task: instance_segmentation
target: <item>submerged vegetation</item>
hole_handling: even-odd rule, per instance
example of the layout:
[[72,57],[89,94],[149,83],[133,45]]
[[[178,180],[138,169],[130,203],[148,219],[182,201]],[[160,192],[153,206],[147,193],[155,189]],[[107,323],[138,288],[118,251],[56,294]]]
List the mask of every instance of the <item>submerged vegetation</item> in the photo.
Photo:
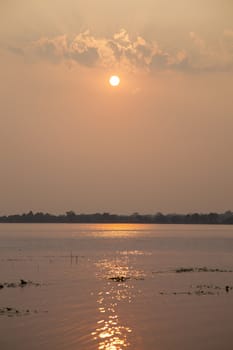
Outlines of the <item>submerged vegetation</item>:
[[177,273],[194,272],[218,272],[222,273],[220,272],[232,273],[233,271],[233,270],[225,269],[214,268],[200,267],[190,268],[186,268],[180,267],[182,268],[178,268],[174,271]]
[[10,282],[8,282],[0,283],[0,289],[7,288],[15,288],[20,287],[22,288],[28,286],[40,286],[40,284],[39,283],[28,280],[20,279],[20,282],[17,283],[13,282],[8,283]]
[[130,215],[119,215],[106,212],[102,213],[84,214],[77,214],[73,211],[68,211],[64,214],[57,215],[46,213],[29,211],[31,212],[20,214],[0,216],[0,223],[133,223],[176,224],[225,224],[223,225],[233,224],[233,212],[227,211],[224,213],[207,213],[209,214],[202,213],[180,214],[165,214],[161,213],[151,214],[144,214],[134,213]]

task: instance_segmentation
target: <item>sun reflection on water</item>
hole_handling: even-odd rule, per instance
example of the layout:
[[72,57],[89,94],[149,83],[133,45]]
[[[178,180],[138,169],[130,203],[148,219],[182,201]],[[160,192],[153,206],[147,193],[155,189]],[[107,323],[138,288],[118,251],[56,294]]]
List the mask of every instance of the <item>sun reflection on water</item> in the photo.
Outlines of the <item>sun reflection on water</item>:
[[148,232],[150,229],[148,225],[138,224],[119,224],[121,223],[116,224],[112,224],[108,223],[110,224],[97,224],[95,225],[95,229],[96,230],[92,231],[92,236],[94,236],[104,238],[130,238],[140,236],[142,232]]
[[98,350],[120,350],[128,348],[130,345],[130,334],[132,333],[132,329],[126,322],[122,320],[121,314],[122,308],[126,311],[128,306],[132,301],[134,297],[134,292],[133,294],[134,287],[133,283],[128,279],[124,279],[124,281],[109,281],[108,278],[118,276],[129,277],[132,275],[137,275],[141,273],[129,266],[129,261],[126,256],[122,256],[117,259],[105,259],[98,262],[97,266],[102,277],[107,280],[103,288],[103,290],[99,291],[97,301],[100,319],[97,323],[96,330],[91,334],[98,343]]
[[115,293],[114,288],[110,288],[108,293],[107,291],[99,292],[97,302],[99,305],[98,309],[100,314],[100,319],[97,323],[96,331],[92,333],[93,338],[98,341],[98,350],[121,350],[128,347],[130,343],[128,339],[128,334],[132,332],[132,329],[128,326],[123,324],[117,312],[117,307],[118,303],[116,301],[116,294],[118,295],[117,301],[121,301],[120,296],[121,293]]
[[113,312],[109,314],[104,318],[99,321],[97,325],[96,331],[92,333],[95,339],[99,341],[98,348],[100,350],[120,350],[123,348],[127,348],[130,344],[127,338],[127,334],[132,332],[131,328],[120,324],[120,320],[117,314]]

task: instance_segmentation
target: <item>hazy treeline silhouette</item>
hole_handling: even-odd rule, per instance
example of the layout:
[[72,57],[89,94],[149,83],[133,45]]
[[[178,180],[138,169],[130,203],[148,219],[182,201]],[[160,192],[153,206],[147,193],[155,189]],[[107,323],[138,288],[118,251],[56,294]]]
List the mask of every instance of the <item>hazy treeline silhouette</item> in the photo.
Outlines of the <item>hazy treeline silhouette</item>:
[[134,213],[130,215],[119,215],[106,212],[102,213],[86,214],[77,214],[73,211],[68,211],[64,214],[59,215],[55,215],[47,213],[39,212],[34,213],[31,211],[27,213],[4,216],[0,216],[0,223],[147,223],[170,224],[233,224],[233,212],[227,211],[224,213],[209,213],[207,214],[203,213],[181,214],[164,214],[159,212],[153,215],[149,214],[143,215],[138,213]]

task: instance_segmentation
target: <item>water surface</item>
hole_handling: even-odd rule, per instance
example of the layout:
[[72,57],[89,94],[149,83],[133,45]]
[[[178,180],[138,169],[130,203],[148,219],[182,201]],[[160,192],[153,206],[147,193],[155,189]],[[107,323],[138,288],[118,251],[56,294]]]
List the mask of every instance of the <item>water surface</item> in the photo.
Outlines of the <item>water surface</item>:
[[[13,308],[8,312],[0,312],[0,348],[6,350],[19,349],[68,350],[116,350],[123,349],[146,350],[197,349],[202,350],[232,349],[233,339],[233,289],[233,227],[229,226],[174,225],[66,224],[0,224],[0,283],[15,283],[15,288],[0,288],[0,309]],[[39,284],[20,286],[20,279],[29,280]]]

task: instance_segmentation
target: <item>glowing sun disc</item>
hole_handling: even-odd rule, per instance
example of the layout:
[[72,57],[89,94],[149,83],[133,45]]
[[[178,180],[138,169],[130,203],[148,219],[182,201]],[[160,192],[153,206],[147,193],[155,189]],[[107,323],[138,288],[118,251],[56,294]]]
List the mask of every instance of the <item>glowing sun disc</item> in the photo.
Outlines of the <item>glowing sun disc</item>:
[[120,80],[119,76],[114,75],[110,77],[109,82],[111,86],[115,87],[119,85],[120,84]]

